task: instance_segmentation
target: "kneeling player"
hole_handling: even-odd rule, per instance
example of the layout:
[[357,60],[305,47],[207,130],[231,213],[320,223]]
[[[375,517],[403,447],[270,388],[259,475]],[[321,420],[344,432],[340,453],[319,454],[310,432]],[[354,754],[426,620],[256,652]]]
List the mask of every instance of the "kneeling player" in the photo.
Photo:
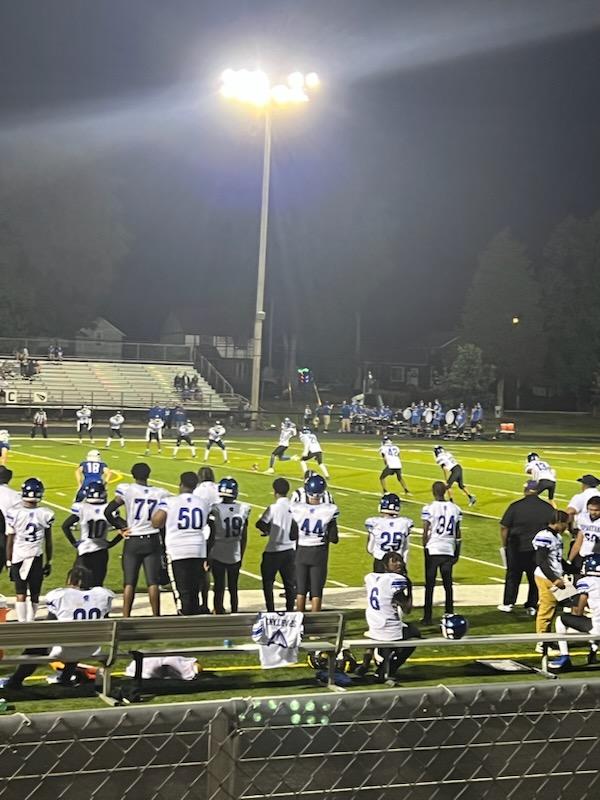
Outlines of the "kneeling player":
[[154,416],[148,420],[145,437],[146,441],[146,446],[145,455],[149,455],[151,442],[155,441],[157,444],[158,453],[161,453],[162,432],[165,423],[160,416]]
[[[18,622],[29,622],[35,620],[43,578],[50,576],[53,546],[51,531],[54,520],[54,514],[50,509],[39,506],[44,494],[44,486],[41,481],[35,478],[29,478],[23,483],[21,491],[22,501],[9,509],[6,516],[6,527],[7,541],[6,545],[7,559],[6,563],[10,570],[10,579],[15,583],[16,597],[15,609]],[[27,603],[27,593],[31,599],[28,607]],[[43,560],[44,549],[46,560],[44,565]]]
[[82,502],[85,496],[85,491],[87,486],[92,483],[100,482],[104,484],[108,482],[111,473],[106,464],[101,459],[101,453],[97,450],[90,450],[87,454],[87,459],[81,462],[75,472],[78,489],[75,499],[76,504]]
[[[87,484],[83,491],[83,501],[74,504],[69,515],[62,524],[62,530],[69,542],[77,550],[77,564],[84,567],[90,571],[91,586],[102,586],[106,575],[108,563],[108,549],[122,540],[120,533],[111,540],[107,541],[107,535],[109,524],[105,517],[105,512],[107,504],[107,488],[101,481],[95,481]],[[72,529],[78,523],[81,536],[79,542],[75,539]]]
[[316,435],[308,427],[304,427],[299,437],[304,449],[300,460],[304,475],[310,470],[307,463],[310,460],[315,459],[326,479],[330,477],[327,468],[324,463],[322,449]]
[[[365,576],[365,585],[367,597],[366,619],[368,626],[367,637],[379,641],[396,641],[421,638],[420,630],[413,624],[404,622],[403,617],[412,610],[412,585],[406,574],[406,566],[400,554],[388,551],[383,558],[383,573],[371,573]],[[377,678],[382,681],[389,679],[393,680],[398,669],[414,652],[414,648],[396,647],[378,648],[378,656],[382,659],[376,671]],[[358,669],[359,673],[365,673],[373,656],[373,651],[367,651],[362,666]]]
[[373,568],[374,573],[384,573],[383,558],[387,552],[395,552],[400,554],[406,564],[407,560],[410,533],[414,524],[411,519],[399,516],[401,504],[399,498],[396,494],[390,493],[383,496],[379,504],[380,516],[368,518],[365,522],[365,526],[368,532],[367,551],[374,557]]
[[327,488],[325,480],[320,475],[314,475],[305,482],[306,502],[297,502],[292,505],[292,513],[298,528],[298,536],[296,558],[296,582],[297,590],[296,607],[298,611],[305,611],[307,594],[311,596],[311,612],[321,612],[323,591],[327,576],[329,544],[338,543],[338,531],[337,524],[338,508],[333,504],[322,502]]
[[[563,613],[556,621],[555,627],[557,633],[589,633],[600,638],[600,554],[594,554],[586,557],[583,562],[583,577],[577,581],[576,587],[580,594],[578,605],[569,613]],[[550,662],[548,666],[556,670],[571,668],[568,644],[566,640],[559,640],[558,644],[560,655]],[[592,642],[590,654],[588,659],[589,663],[595,663],[598,649],[598,642]],[[589,608],[590,617],[583,614]]]
[[[48,610],[48,620],[68,621],[91,620],[108,617],[115,594],[103,587],[91,587],[91,573],[85,567],[76,565],[67,575],[67,587],[51,590],[46,596],[46,603]],[[91,647],[73,647],[65,648],[57,646],[44,652],[55,659],[63,661],[65,665],[58,681],[58,685],[71,685],[76,674],[77,662],[82,659],[91,658],[99,652],[99,648]],[[36,665],[21,665],[3,686],[7,689],[20,689],[24,680],[35,672]],[[40,654],[38,649],[34,654]]]

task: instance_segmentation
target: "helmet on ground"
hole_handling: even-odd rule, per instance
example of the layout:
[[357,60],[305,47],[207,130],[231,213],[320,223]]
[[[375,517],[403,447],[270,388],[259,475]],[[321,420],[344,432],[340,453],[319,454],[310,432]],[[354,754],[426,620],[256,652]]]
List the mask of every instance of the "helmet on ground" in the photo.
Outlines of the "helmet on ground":
[[90,461],[99,461],[101,460],[101,456],[100,452],[96,449],[88,451],[87,456],[87,460]]
[[239,489],[237,481],[232,477],[224,477],[219,482],[218,487],[218,491],[221,497],[227,498],[233,500],[237,498]]
[[527,456],[527,462],[531,462],[539,459],[539,455],[535,452],[530,452]]
[[38,478],[28,478],[22,485],[21,490],[21,494],[24,499],[34,499],[38,500],[42,498],[44,493],[44,485]]
[[86,485],[84,489],[84,496],[87,501],[93,503],[104,503],[107,499],[107,490],[105,484],[100,481],[95,481]]
[[400,512],[401,502],[399,496],[394,493],[387,493],[382,496],[379,505],[379,509],[380,513],[391,514]]
[[468,621],[462,615],[456,614],[446,614],[442,617],[441,624],[441,631],[444,638],[451,639],[460,639],[464,637],[468,630]]
[[600,577],[600,554],[592,554],[583,559],[582,572],[585,575],[596,576]]
[[305,482],[304,486],[307,497],[322,497],[326,490],[327,486],[325,479],[321,475],[312,474]]
[[[350,650],[344,649],[337,654],[335,662],[336,670],[343,673],[353,673],[358,665],[356,660]],[[315,651],[314,653],[310,653],[307,658],[307,662],[310,667],[318,671],[328,670],[329,664],[328,653],[325,651]]]

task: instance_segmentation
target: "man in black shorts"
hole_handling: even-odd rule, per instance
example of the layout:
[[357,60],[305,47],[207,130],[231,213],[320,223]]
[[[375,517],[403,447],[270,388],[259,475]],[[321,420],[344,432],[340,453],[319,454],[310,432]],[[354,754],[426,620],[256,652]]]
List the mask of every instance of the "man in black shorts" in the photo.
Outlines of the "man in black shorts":
[[[148,595],[153,615],[160,616],[160,598],[159,587],[161,579],[163,547],[159,530],[152,525],[151,518],[159,503],[169,494],[166,490],[147,485],[151,470],[146,463],[136,463],[130,471],[135,482],[120,484],[116,487],[115,498],[106,507],[105,516],[109,523],[119,530],[125,539],[122,558],[124,577],[123,606],[123,617],[130,617],[140,569],[143,565],[148,589]],[[124,504],[126,512],[126,521],[117,515],[117,509]]]
[[322,502],[326,489],[326,482],[320,475],[314,475],[305,482],[306,501],[292,504],[292,513],[298,528],[298,537],[296,557],[296,582],[297,588],[296,607],[298,611],[305,612],[306,598],[310,593],[311,601],[311,611],[316,612],[321,611],[323,591],[327,576],[329,543],[338,543],[338,533],[337,524],[338,508],[333,504]]
[[436,462],[443,470],[448,493],[448,497],[452,502],[451,488],[454,483],[465,493],[468,499],[468,505],[473,506],[476,502],[476,497],[470,493],[464,483],[462,467],[451,453],[440,446],[434,447],[434,454]]

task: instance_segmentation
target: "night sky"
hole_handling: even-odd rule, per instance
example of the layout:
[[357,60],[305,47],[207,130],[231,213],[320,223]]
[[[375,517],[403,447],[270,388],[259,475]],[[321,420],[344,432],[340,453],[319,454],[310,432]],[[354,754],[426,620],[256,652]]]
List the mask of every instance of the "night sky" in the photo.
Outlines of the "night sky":
[[306,351],[325,346],[334,354],[353,350],[353,314],[362,311],[365,343],[381,342],[382,352],[399,341],[415,345],[433,332],[455,329],[478,254],[493,235],[507,226],[528,245],[534,261],[553,227],[568,213],[585,216],[600,207],[600,11],[596,2],[568,0],[489,1],[322,0],[318,2],[162,0],[1,0],[0,148],[19,139],[51,159],[57,146],[68,156],[70,144],[111,176],[131,244],[104,314],[133,337],[157,338],[167,312],[180,309],[197,317],[199,330],[249,335],[254,311],[262,137],[259,117],[225,103],[216,93],[222,69],[260,66],[276,77],[297,69],[318,71],[324,83],[318,96],[307,106],[275,118],[267,298],[275,303],[276,336],[295,327]]

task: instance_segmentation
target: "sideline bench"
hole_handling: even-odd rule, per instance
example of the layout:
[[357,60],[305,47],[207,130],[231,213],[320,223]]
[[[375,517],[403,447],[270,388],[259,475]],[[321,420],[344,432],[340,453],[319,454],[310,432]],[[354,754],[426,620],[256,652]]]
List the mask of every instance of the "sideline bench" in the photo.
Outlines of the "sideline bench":
[[[61,659],[61,657],[39,654],[21,654],[24,649],[50,649],[56,646],[62,647],[100,649],[97,655],[86,655],[84,659],[98,662],[103,668],[103,676],[101,697],[107,701],[110,688],[110,668],[116,657],[119,619],[109,619],[65,622],[49,621],[29,622],[25,623],[13,622],[0,625],[0,651],[4,651],[4,655],[0,658],[0,665],[44,665]],[[20,650],[20,655],[5,654],[12,650]]]
[[[143,661],[145,657],[211,653],[258,652],[261,646],[251,640],[251,629],[258,616],[254,613],[240,613],[225,615],[185,617],[181,616],[167,617],[134,617],[118,620],[118,648],[121,655],[130,655],[135,663],[135,683],[139,686],[142,680]],[[328,658],[329,687],[334,688],[335,662],[336,656],[340,649],[343,636],[344,620],[342,612],[304,613],[304,636],[299,649],[308,652],[324,651]],[[181,642],[194,642],[194,646],[181,646]],[[161,646],[151,646],[158,642]]]

